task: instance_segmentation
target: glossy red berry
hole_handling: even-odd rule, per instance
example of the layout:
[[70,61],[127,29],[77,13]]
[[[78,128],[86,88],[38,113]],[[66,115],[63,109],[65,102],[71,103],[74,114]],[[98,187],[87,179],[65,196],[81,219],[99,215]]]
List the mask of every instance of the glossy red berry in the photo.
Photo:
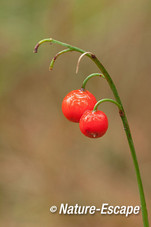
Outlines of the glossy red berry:
[[107,117],[104,112],[103,112],[99,110],[95,111],[91,111],[87,110],[82,116],[79,124],[81,132],[86,136],[92,138],[98,138],[104,135],[108,128],[108,121]]
[[86,110],[93,110],[94,106],[96,103],[97,102],[95,97],[89,91],[82,89],[78,89],[80,90],[74,90],[67,94],[63,100],[62,105],[62,110],[65,117],[69,120],[73,122],[79,122],[80,119],[83,114]]

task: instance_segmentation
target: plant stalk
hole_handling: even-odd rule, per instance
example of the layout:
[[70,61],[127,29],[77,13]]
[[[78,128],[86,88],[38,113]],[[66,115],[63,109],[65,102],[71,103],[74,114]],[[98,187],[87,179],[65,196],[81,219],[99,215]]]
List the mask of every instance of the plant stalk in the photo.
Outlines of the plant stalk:
[[115,106],[116,104],[119,109],[120,112],[121,110],[121,105],[116,101],[112,99],[104,98],[106,99],[102,99],[98,101],[95,105],[93,109],[93,111],[97,111],[99,105],[104,102],[110,102],[115,104]]
[[81,88],[85,89],[85,87],[87,83],[89,80],[90,79],[96,76],[98,76],[104,78],[105,78],[103,74],[98,73],[94,73],[92,74],[91,74],[84,79],[86,80],[84,80]]
[[[85,54],[87,56],[95,63],[103,74],[109,85],[120,108],[119,109],[119,113],[122,120],[130,149],[134,165],[136,173],[139,191],[140,197],[142,214],[144,227],[149,227],[149,224],[147,210],[144,192],[139,167],[133,141],[128,122],[122,103],[118,93],[115,85],[112,79],[109,74],[105,68],[97,58],[96,56],[88,52],[89,53]],[[47,42],[59,44],[66,47],[72,51],[74,51],[82,53],[82,54],[87,52],[83,50],[68,44],[49,38],[47,39],[41,40],[35,47],[34,51],[36,54],[39,47],[42,43]]]
[[142,214],[143,219],[144,227],[149,227],[149,224],[147,210],[145,198],[143,186],[141,177],[140,173],[139,166],[137,158],[133,141],[129,126],[127,118],[121,101],[116,88],[110,76],[104,67],[96,57],[92,57],[94,58],[91,58],[95,63],[104,75],[107,80],[110,87],[112,91],[117,102],[120,104],[121,108],[119,112],[124,126],[124,128],[127,138],[131,153],[135,169],[137,178],[138,185],[140,197]]

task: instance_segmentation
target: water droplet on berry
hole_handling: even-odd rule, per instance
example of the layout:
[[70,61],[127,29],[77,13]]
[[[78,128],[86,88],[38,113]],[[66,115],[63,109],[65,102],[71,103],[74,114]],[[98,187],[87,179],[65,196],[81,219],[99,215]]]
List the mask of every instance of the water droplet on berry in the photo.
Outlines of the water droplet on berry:
[[97,137],[97,133],[91,133],[92,137],[95,138]]

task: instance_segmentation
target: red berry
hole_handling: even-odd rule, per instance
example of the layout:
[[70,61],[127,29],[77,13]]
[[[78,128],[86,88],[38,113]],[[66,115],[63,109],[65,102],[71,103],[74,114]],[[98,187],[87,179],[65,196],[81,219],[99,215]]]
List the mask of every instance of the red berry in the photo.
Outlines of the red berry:
[[87,110],[82,116],[79,124],[81,132],[86,136],[92,138],[98,138],[104,135],[108,128],[108,121],[107,117],[104,112],[103,112],[99,110],[95,111],[91,111]]
[[81,89],[77,90],[74,90],[67,94],[63,100],[62,105],[62,110],[65,117],[69,120],[73,122],[79,122],[80,119],[83,114],[86,110],[93,110],[94,106],[96,103],[97,102],[95,97],[88,91],[86,90]]

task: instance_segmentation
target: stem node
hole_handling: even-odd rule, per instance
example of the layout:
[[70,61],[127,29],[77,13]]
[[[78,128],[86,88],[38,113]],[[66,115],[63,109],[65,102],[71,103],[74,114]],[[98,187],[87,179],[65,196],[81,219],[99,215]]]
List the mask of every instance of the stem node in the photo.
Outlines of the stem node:
[[91,57],[94,59],[96,59],[96,56],[93,54],[91,54]]
[[123,110],[119,110],[119,113],[121,117],[125,117],[123,116],[125,115]]

